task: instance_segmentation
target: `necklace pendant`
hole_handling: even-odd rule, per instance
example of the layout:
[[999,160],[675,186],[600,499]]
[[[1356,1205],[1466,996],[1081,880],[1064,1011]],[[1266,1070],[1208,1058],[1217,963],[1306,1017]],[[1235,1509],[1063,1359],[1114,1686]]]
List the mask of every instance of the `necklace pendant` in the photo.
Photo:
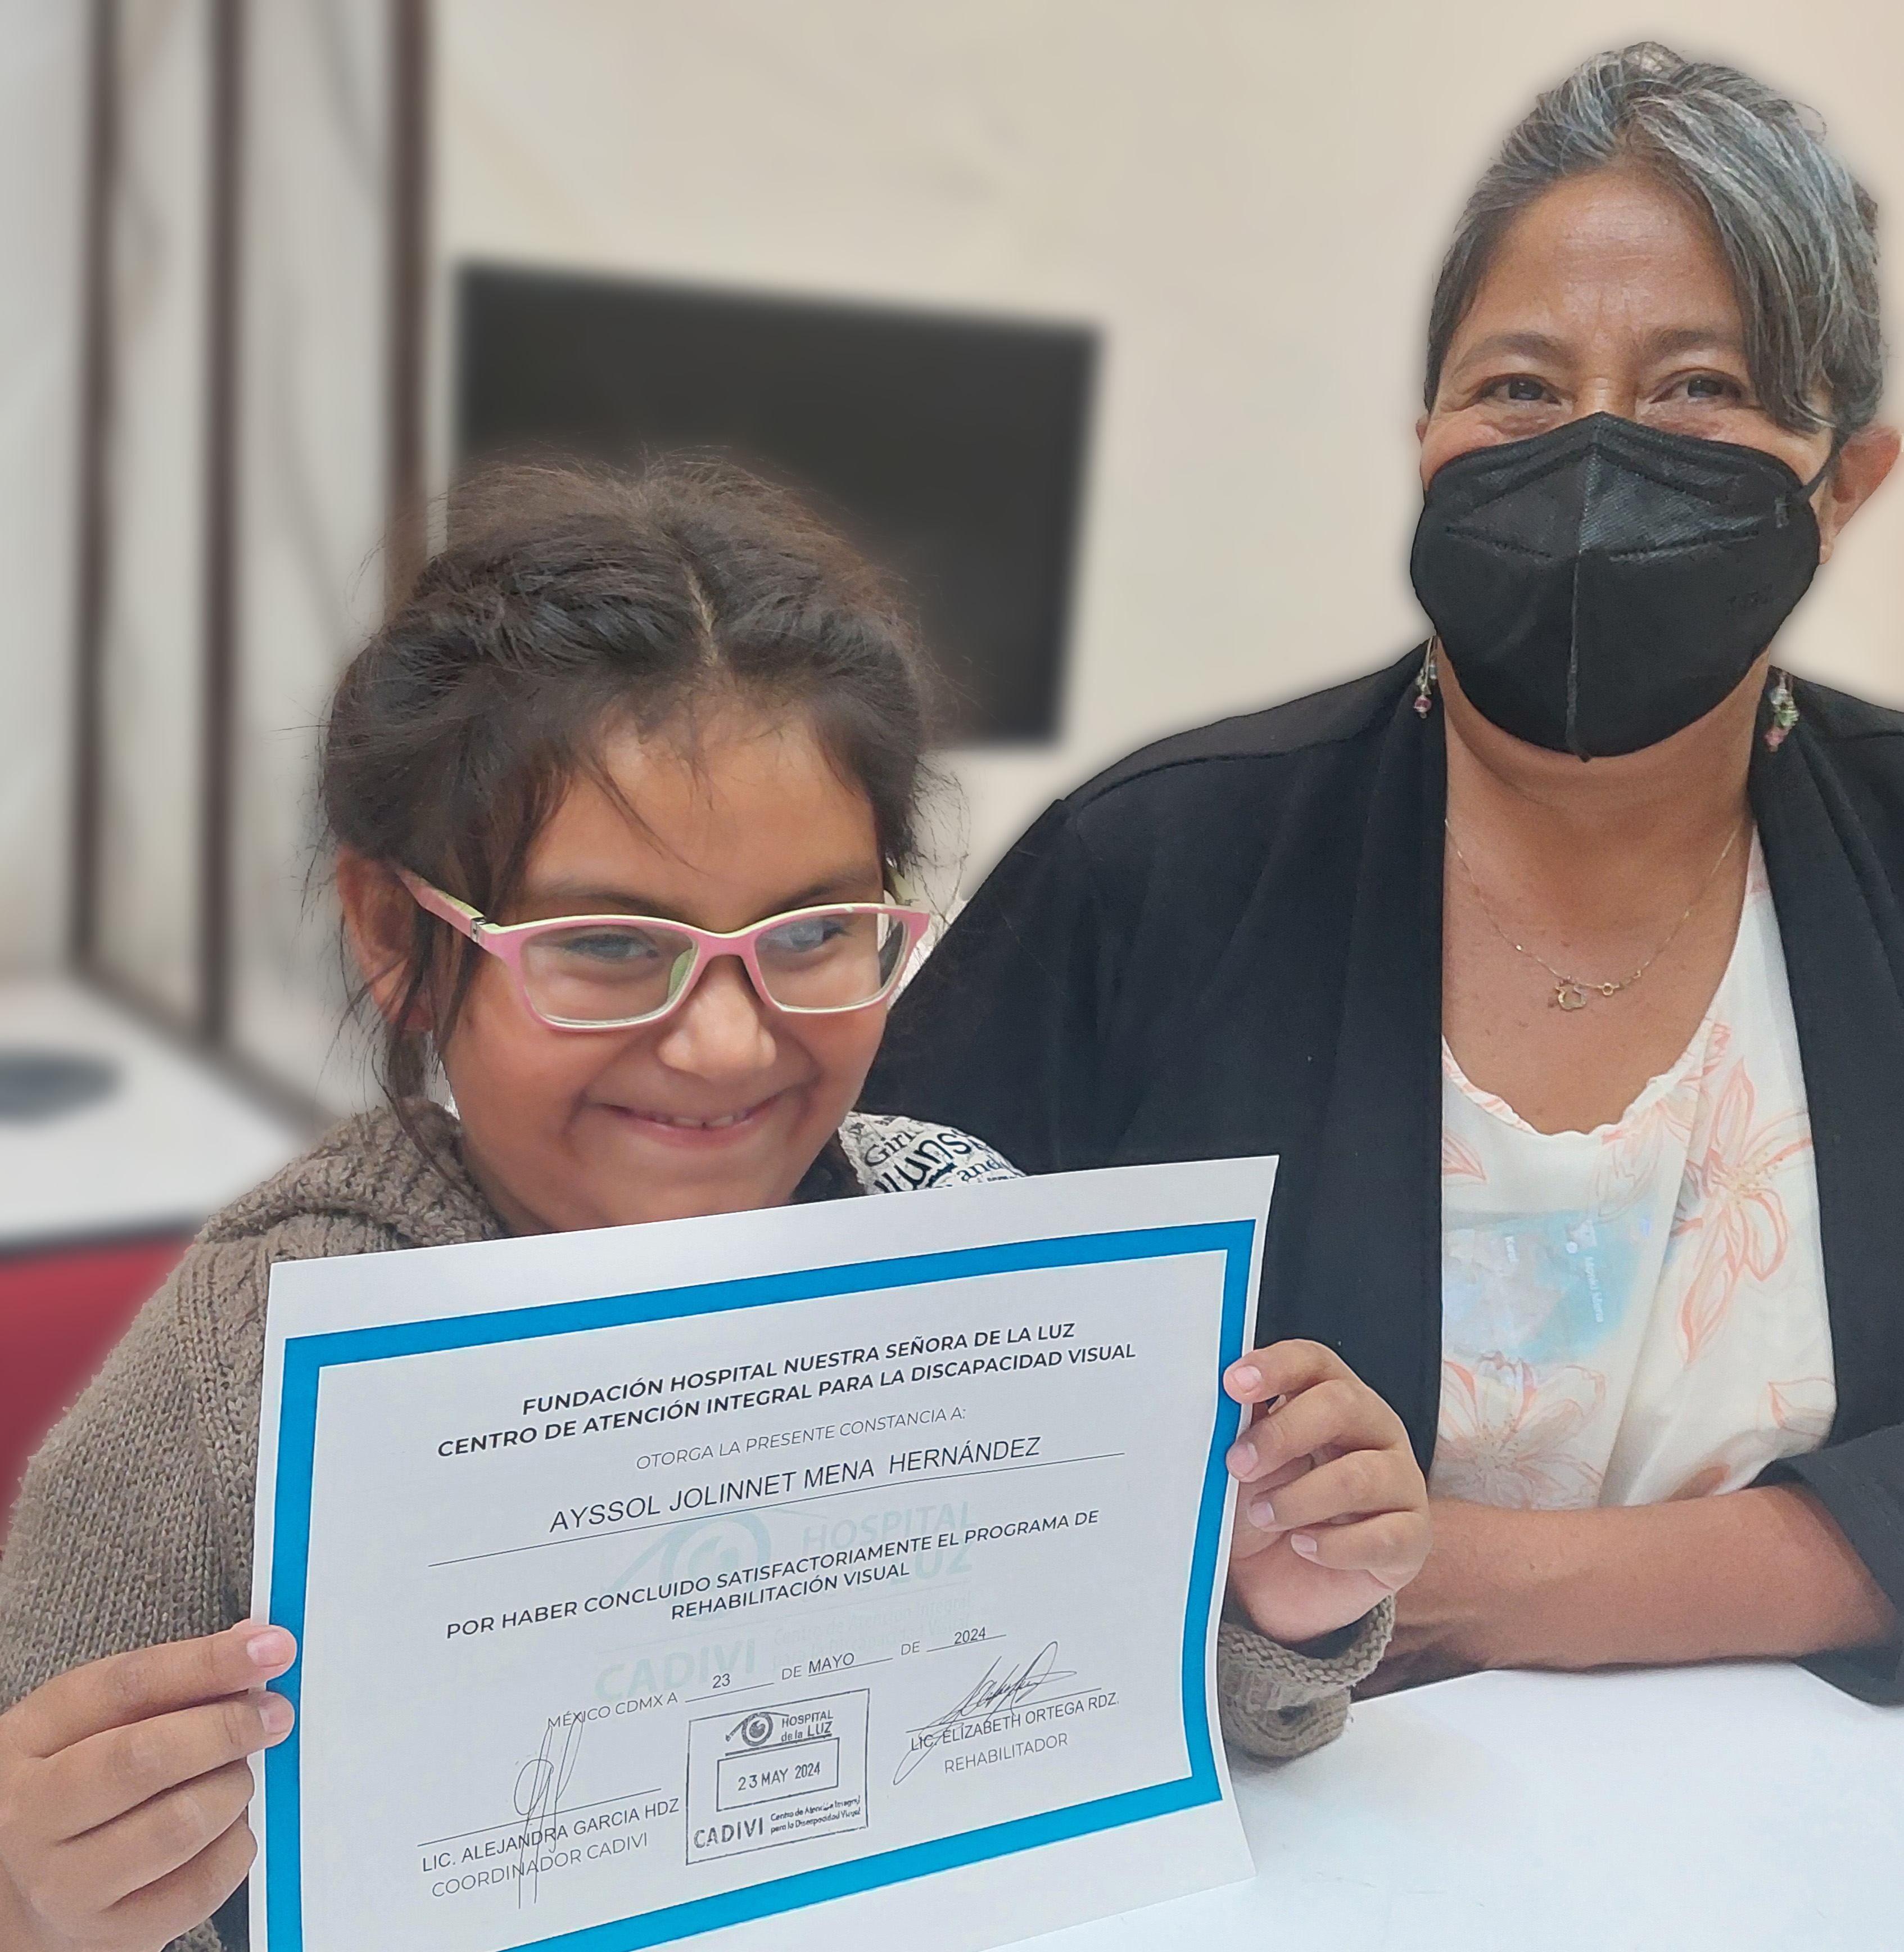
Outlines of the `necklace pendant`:
[[1579,983],[1569,980],[1559,982],[1554,992],[1553,1002],[1562,1011],[1574,1012],[1584,1008],[1588,1000],[1587,991]]

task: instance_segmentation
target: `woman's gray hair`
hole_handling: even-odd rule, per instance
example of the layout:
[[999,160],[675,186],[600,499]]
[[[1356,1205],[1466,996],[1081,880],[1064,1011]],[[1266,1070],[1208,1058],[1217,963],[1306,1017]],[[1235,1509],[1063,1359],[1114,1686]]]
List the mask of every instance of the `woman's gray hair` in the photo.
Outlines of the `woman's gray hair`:
[[1829,427],[1840,443],[1875,417],[1884,383],[1874,201],[1821,141],[1821,132],[1793,102],[1729,66],[1687,60],[1658,42],[1643,42],[1592,58],[1547,93],[1515,130],[1470,199],[1440,273],[1429,317],[1426,399],[1431,409],[1452,336],[1474,300],[1502,236],[1518,214],[1562,180],[1626,161],[1640,164],[1688,196],[1709,217],[1727,263],[1744,324],[1746,359],[1761,405],[1781,427],[1809,432]]

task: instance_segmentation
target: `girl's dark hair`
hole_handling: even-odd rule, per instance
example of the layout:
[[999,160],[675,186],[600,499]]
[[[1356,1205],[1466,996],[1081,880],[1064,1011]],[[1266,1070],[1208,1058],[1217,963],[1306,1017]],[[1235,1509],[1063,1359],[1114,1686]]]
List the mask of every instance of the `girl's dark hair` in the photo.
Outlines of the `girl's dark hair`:
[[[603,736],[622,727],[676,739],[691,753],[699,724],[728,704],[806,720],[836,771],[868,800],[889,885],[897,885],[918,857],[918,811],[930,730],[929,679],[913,625],[890,587],[838,535],[787,493],[714,463],[671,461],[633,477],[574,466],[495,467],[475,475],[450,498],[449,540],[342,676],[324,728],[320,792],[331,841],[389,869],[407,868],[492,916],[508,912],[537,834],[575,777],[599,772]],[[452,1028],[481,952],[418,907],[403,998],[386,1024],[382,1066],[385,1089],[399,1104],[424,1090],[432,1059],[417,1006],[430,996],[438,1049]]]

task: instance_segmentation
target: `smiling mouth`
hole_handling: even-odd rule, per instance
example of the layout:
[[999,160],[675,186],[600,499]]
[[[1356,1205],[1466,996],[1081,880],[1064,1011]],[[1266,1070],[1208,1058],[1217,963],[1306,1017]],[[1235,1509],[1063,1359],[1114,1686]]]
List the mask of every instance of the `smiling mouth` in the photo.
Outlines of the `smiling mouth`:
[[730,1132],[752,1123],[771,1109],[783,1094],[777,1093],[753,1105],[714,1117],[697,1117],[617,1106],[606,1107],[618,1115],[663,1130],[688,1134]]

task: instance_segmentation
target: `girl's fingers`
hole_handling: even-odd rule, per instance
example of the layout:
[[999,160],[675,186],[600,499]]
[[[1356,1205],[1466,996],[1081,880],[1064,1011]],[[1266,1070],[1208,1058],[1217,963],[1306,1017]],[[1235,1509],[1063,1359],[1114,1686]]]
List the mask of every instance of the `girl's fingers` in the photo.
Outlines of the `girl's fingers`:
[[1393,1591],[1414,1578],[1427,1557],[1431,1534],[1425,1513],[1412,1511],[1384,1512],[1349,1524],[1324,1526],[1290,1535],[1290,1548],[1312,1563],[1332,1570],[1365,1572]]
[[197,1857],[144,1889],[115,1904],[98,1919],[89,1943],[140,1948],[164,1944],[210,1917],[241,1883],[256,1856],[256,1847],[247,1822],[242,1817]]
[[1420,1508],[1419,1481],[1412,1459],[1385,1451],[1360,1450],[1349,1453],[1273,1487],[1269,1479],[1249,1485],[1240,1495],[1251,1523],[1261,1531],[1288,1531],[1312,1525],[1330,1525],[1345,1518]]
[[[1246,1506],[1252,1495],[1259,1496],[1293,1481],[1315,1468],[1318,1460],[1306,1456],[1293,1459],[1271,1472],[1259,1472],[1252,1477],[1237,1472],[1234,1460],[1237,1453],[1232,1450],[1231,1474],[1240,1475],[1243,1487],[1240,1495],[1242,1503]],[[1246,1453],[1253,1458],[1253,1452]]]
[[1263,1403],[1280,1394],[1292,1394],[1327,1380],[1343,1378],[1355,1381],[1354,1374],[1340,1357],[1322,1344],[1292,1339],[1249,1352],[1230,1366],[1224,1378],[1224,1388],[1235,1401],[1248,1403]]
[[102,1660],[57,1676],[20,1702],[9,1716],[14,1741],[29,1755],[45,1759],[106,1729],[122,1727],[207,1701],[242,1694],[285,1672],[295,1658],[295,1643],[286,1630],[258,1622],[243,1622],[218,1634],[152,1647]]
[[[1290,1397],[1274,1411],[1258,1418],[1231,1450],[1233,1459],[1248,1451],[1257,1470],[1265,1474],[1296,1456],[1312,1454],[1332,1447],[1337,1451],[1406,1450],[1406,1433],[1393,1410],[1371,1390],[1351,1378],[1338,1378],[1317,1384]],[[1251,1475],[1246,1469],[1235,1475]]]
[[1274,1401],[1280,1393],[1271,1390],[1254,1356],[1246,1356],[1227,1370],[1222,1380],[1224,1390],[1233,1400],[1246,1406]]
[[281,1694],[256,1692],[166,1714],[90,1736],[52,1757],[39,1776],[45,1802],[60,1811],[59,1836],[76,1838],[168,1791],[283,1740],[294,1720],[292,1704]]
[[241,1760],[203,1775],[58,1847],[56,1875],[73,1889],[84,1891],[101,1912],[168,1878],[171,1874],[194,1863],[242,1819],[255,1787],[249,1766]]

